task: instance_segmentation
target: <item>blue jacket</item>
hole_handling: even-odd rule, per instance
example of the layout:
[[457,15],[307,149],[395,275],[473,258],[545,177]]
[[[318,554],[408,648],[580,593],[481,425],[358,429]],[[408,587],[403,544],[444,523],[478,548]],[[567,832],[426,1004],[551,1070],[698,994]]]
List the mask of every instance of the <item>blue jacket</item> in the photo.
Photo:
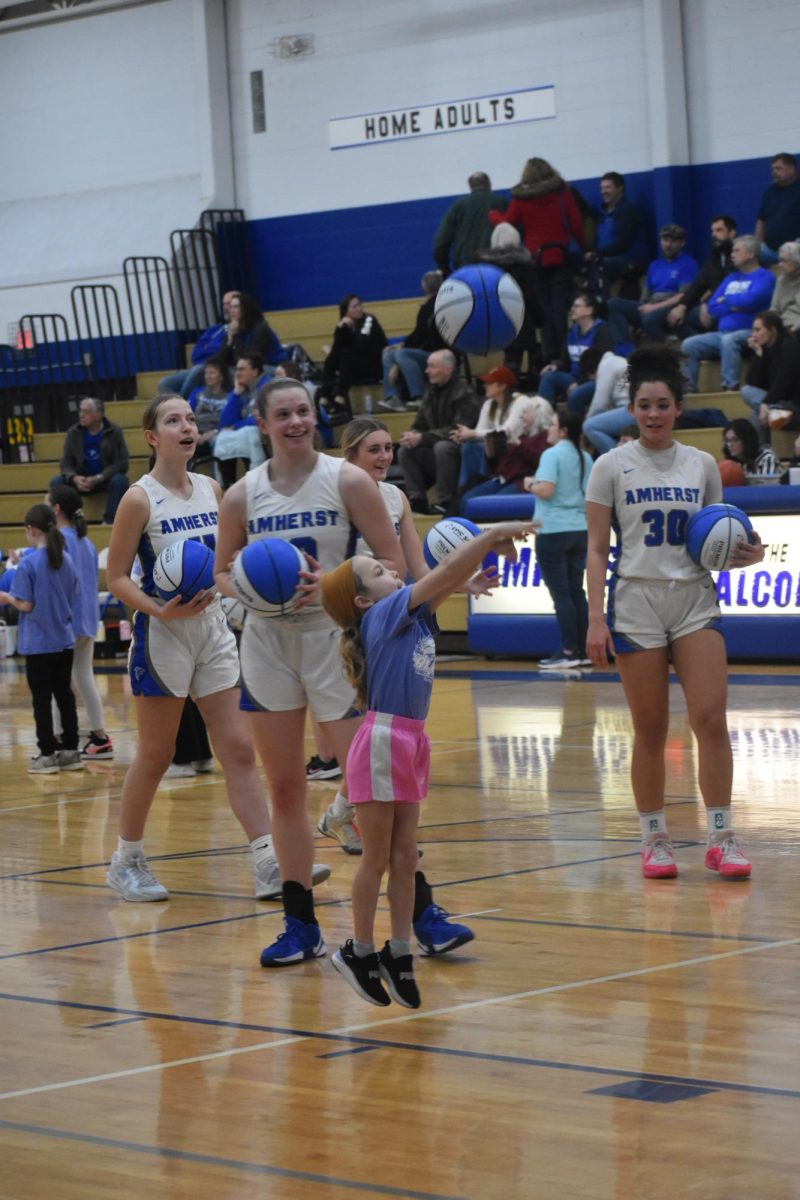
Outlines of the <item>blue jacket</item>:
[[756,314],[769,308],[775,284],[775,276],[766,268],[757,268],[750,273],[734,272],[725,278],[708,301],[708,312],[717,322],[718,332],[730,332],[750,328]]
[[252,392],[245,392],[239,395],[233,389],[229,394],[228,399],[221,413],[218,426],[220,430],[227,428],[239,429],[245,426],[255,424],[255,416],[253,411],[248,411],[258,389],[266,380],[263,376],[257,382]]
[[642,216],[638,208],[631,202],[624,198],[610,211],[602,205],[597,214],[596,245],[598,253],[602,256],[628,255],[632,259],[644,258],[644,249],[641,243]]

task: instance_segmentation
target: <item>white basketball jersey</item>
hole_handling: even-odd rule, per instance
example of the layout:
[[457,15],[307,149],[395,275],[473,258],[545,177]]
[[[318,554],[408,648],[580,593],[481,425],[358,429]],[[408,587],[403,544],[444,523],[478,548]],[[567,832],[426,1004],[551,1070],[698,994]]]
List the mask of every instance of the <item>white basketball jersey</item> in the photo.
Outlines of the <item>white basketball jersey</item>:
[[200,541],[215,551],[218,520],[218,501],[211,480],[206,476],[189,472],[188,477],[192,484],[192,495],[185,500],[166,488],[148,473],[130,486],[142,488],[150,502],[150,516],[139,541],[138,554],[142,570],[142,588],[148,595],[156,596],[152,575],[155,559],[164,547],[179,540],[188,539]]
[[[247,473],[245,480],[248,541],[266,538],[277,538],[291,542],[314,557],[324,571],[332,570],[352,555],[357,533],[351,525],[350,518],[339,490],[339,476],[345,460],[318,453],[316,465],[300,489],[289,497],[273,488],[269,476],[269,461]],[[299,616],[309,616],[323,611],[321,605],[309,604]]]
[[655,582],[686,581],[706,578],[708,573],[689,557],[685,544],[685,529],[688,519],[702,507],[722,500],[722,487],[718,470],[712,456],[689,446],[674,442],[670,449],[658,452],[648,451],[636,440],[599,456],[588,481],[586,499],[612,508],[612,524],[617,536],[618,556],[614,571],[621,578]]
[[[396,534],[400,533],[400,523],[403,513],[403,494],[397,486],[383,481],[378,481],[378,487]],[[374,557],[373,552],[362,536],[358,534],[354,554]]]

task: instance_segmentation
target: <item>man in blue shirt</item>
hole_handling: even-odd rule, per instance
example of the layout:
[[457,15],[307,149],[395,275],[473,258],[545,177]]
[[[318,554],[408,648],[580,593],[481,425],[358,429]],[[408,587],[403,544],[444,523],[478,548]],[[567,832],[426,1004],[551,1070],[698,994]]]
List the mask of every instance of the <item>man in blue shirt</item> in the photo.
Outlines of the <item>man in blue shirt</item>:
[[698,263],[684,252],[686,236],[685,230],[677,224],[667,224],[660,231],[661,255],[649,264],[640,302],[619,298],[611,298],[608,303],[609,321],[616,343],[630,341],[630,330],[643,330],[647,341],[664,342],[667,336],[666,317],[670,309],[680,301],[682,292],[692,283],[698,273]]
[[688,381],[688,391],[697,392],[700,361],[704,359],[721,359],[723,390],[738,390],[741,361],[741,348],[750,335],[754,318],[760,312],[769,308],[775,284],[775,278],[770,271],[759,266],[760,243],[754,236],[746,235],[734,240],[731,257],[735,270],[722,281],[707,303],[708,313],[717,323],[717,330],[688,338],[681,345],[687,359],[684,370]]
[[754,234],[763,244],[761,261],[768,265],[777,262],[779,246],[786,242],[800,239],[800,181],[794,156],[787,153],[779,153],[771,159],[772,185],[764,191],[756,222]]
[[604,292],[608,295],[608,285],[620,279],[620,294],[634,300],[638,293],[638,278],[644,272],[646,259],[642,236],[642,216],[638,208],[625,197],[625,178],[617,172],[610,171],[600,178],[600,190],[602,202],[597,214],[596,249],[587,253],[586,259],[598,258],[602,264]]
[[79,404],[79,421],[67,431],[60,464],[61,473],[50,481],[51,488],[66,483],[82,494],[107,491],[108,495],[103,523],[112,524],[120,501],[129,486],[128,472],[129,456],[122,429],[105,417],[103,402],[97,398],[82,397]]

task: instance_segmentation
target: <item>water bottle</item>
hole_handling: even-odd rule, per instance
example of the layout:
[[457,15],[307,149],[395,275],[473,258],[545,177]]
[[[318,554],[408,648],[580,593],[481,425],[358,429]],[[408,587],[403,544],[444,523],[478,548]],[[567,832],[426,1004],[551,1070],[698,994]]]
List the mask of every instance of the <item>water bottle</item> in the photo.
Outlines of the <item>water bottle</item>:
[[364,402],[363,407],[365,415],[371,415],[373,412],[373,399],[372,395],[368,393],[364,398]]

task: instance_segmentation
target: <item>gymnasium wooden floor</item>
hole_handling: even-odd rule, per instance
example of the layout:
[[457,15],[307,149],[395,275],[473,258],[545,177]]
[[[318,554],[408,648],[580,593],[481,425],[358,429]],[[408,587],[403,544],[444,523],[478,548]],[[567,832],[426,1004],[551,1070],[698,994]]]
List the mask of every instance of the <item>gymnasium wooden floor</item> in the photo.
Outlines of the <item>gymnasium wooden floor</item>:
[[[0,1196],[5,1200],[93,1200],[98,1197],[301,1200],[402,1197],[436,1200],[658,1200],[677,1197],[789,1200],[800,1197],[797,1132],[800,1127],[800,907],[798,903],[798,673],[737,666],[731,670],[730,719],[735,754],[737,822],[755,863],[752,883],[724,883],[703,869],[704,821],[694,782],[693,748],[675,686],[668,804],[682,872],[677,882],[643,882],[638,865],[638,829],[628,789],[629,733],[620,686],[614,675],[548,679],[523,663],[446,662],[440,665],[429,729],[434,745],[431,797],[421,816],[424,865],[442,905],[475,927],[476,941],[448,958],[417,960],[423,1009],[371,1009],[336,977],[327,958],[284,971],[264,972],[257,956],[280,928],[279,906],[251,900],[248,859],[217,775],[164,785],[154,809],[147,846],[173,896],[168,904],[136,906],[119,901],[104,886],[104,865],[113,847],[120,783],[134,737],[126,680],[119,672],[102,676],[118,759],[85,772],[38,779],[24,773],[33,742],[28,695],[18,664],[0,664],[0,857],[0,1029]],[[317,894],[329,952],[351,930],[348,897],[354,862],[320,837],[317,855],[335,870]],[[323,783],[310,788],[309,808],[316,817],[333,790]]]

